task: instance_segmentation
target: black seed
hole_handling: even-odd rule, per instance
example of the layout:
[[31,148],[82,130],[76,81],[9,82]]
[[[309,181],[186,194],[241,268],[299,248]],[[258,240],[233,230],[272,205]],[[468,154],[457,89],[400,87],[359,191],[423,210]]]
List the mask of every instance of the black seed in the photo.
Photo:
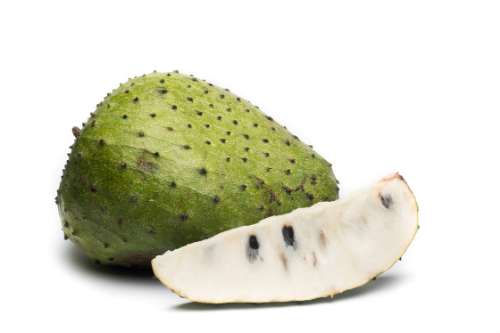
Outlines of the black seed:
[[296,160],[294,159],[290,159],[291,164],[292,163],[295,163]]
[[227,108],[226,111],[230,112],[232,109],[231,108]]
[[392,197],[389,195],[383,196],[385,195],[379,194],[381,202],[382,203],[384,207],[388,209],[392,205],[393,201],[392,202]]
[[127,119],[127,115],[123,115],[122,119],[123,117],[123,119]]
[[159,155],[159,152],[155,152],[154,155],[156,157],[160,156]]
[[300,140],[297,136],[293,135],[294,138],[300,141]]
[[259,248],[259,244],[255,235],[251,235],[249,239],[249,247],[252,249],[257,250]]
[[187,99],[189,102],[193,102],[193,98],[189,97],[187,97]]
[[277,202],[278,207],[279,206],[281,206],[281,202],[279,199]]
[[100,139],[99,143],[101,144],[99,145],[104,145],[105,143],[103,139]]
[[287,169],[286,172],[288,174],[290,174],[291,170],[289,169]]
[[287,129],[287,127],[285,126],[282,127],[285,129]]
[[254,127],[258,127],[258,124],[256,123],[253,124]]
[[400,262],[402,259],[402,257],[400,257],[399,260]]
[[132,83],[131,86],[134,86],[135,84],[136,83]]
[[245,147],[244,149],[245,151],[249,151],[251,149],[249,147]]
[[167,90],[165,89],[159,90],[159,93],[162,94],[166,94],[167,92]]
[[209,83],[208,82],[209,86],[213,86],[213,84]]
[[315,158],[315,154],[311,154],[311,157],[314,158]]
[[68,237],[65,233],[64,235],[64,240],[67,240],[68,238]]
[[188,145],[184,145],[185,150],[186,149],[189,149],[191,147]]
[[217,119],[220,120],[223,118],[220,116],[218,116]]
[[316,180],[317,178],[316,174],[313,174],[312,177],[313,180]]
[[267,139],[263,139],[263,142],[268,143],[270,141]]
[[339,187],[337,185],[336,189],[337,193],[339,191]]
[[340,183],[337,179],[336,182],[337,184],[341,184]]
[[208,90],[205,90],[204,93],[207,94],[208,94]]
[[200,116],[203,115],[203,112],[196,110],[195,109],[196,114]]
[[186,125],[190,128],[193,126],[190,124]]
[[273,118],[269,116],[266,116],[267,119],[271,121],[273,121]]
[[190,79],[193,81],[199,81],[195,78]]
[[154,113],[150,115],[150,116],[154,118],[155,116],[156,118],[156,114]]
[[160,83],[164,83],[165,81],[166,80],[162,79],[161,78]]
[[172,71],[175,73],[179,73],[179,71],[177,70]]
[[213,104],[209,104],[209,107],[213,108],[215,106]]
[[173,181],[172,183],[171,181],[171,186],[174,187],[177,185],[175,181]]
[[180,217],[182,221],[183,221],[187,220],[188,216],[184,214],[181,214]]
[[132,202],[136,202],[137,201],[137,197],[133,196],[131,199]]
[[207,174],[207,170],[204,168],[203,167],[200,171],[201,174]]
[[314,198],[313,194],[307,193],[307,197],[311,200],[315,199]]
[[325,202],[329,201],[329,198],[327,197],[326,196],[324,200]]
[[110,108],[110,104],[107,104],[107,107]]
[[250,112],[250,110],[249,109],[245,109],[246,112]]
[[187,85],[187,88],[191,88],[191,85]]
[[311,145],[308,146],[311,148],[313,148],[313,146]]
[[241,99],[239,97],[235,99],[237,99],[237,101],[241,102]]
[[125,93],[129,93],[130,91],[129,90],[125,90]]
[[211,126],[209,124],[205,124],[205,127],[208,128]]
[[226,139],[220,139],[221,142],[224,143],[226,142]]
[[224,95],[222,94],[218,96],[221,98],[224,98]]
[[293,227],[286,225],[282,227],[282,230],[283,238],[285,242],[286,246],[292,246],[293,248],[295,241],[294,236],[294,232]]
[[220,200],[218,196],[215,196],[214,201],[216,203],[220,201],[218,200]]
[[227,157],[226,160],[227,161],[229,162],[231,158],[229,157]]
[[121,162],[121,167],[124,168],[126,167],[126,163],[124,161],[122,164]]
[[210,145],[211,143],[211,142],[207,140],[206,143]]
[[238,124],[237,120],[233,120],[233,124],[237,125]]
[[139,136],[142,137],[144,136],[144,133],[143,132],[139,132]]
[[268,154],[270,153],[266,152],[263,154],[267,157],[270,155]]
[[249,139],[249,135],[245,134],[242,135],[247,139]]
[[375,277],[371,280],[376,280],[376,277]]
[[291,141],[287,140],[285,142],[286,145],[290,146],[290,142]]
[[229,131],[227,131],[226,134],[229,135],[232,133]]
[[271,127],[274,132],[275,130],[275,128],[273,127]]
[[247,162],[247,158],[246,159],[245,157],[241,159],[245,162]]
[[138,96],[137,98],[136,96],[133,101],[136,102],[140,101],[139,100]]
[[170,73],[167,73],[167,76],[171,76]]
[[247,186],[243,184],[244,185],[241,185],[242,190],[243,189],[246,189],[247,187]]
[[177,109],[177,106],[176,105],[172,105],[171,108],[173,109]]
[[168,127],[167,126],[168,130],[172,131],[173,129],[173,127]]

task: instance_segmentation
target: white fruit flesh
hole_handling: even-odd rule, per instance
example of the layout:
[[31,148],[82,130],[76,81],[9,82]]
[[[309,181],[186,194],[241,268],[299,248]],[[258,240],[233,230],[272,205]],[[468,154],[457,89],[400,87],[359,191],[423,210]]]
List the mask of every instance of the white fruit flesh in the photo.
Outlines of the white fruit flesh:
[[362,285],[391,267],[403,254],[413,239],[418,228],[417,205],[413,194],[402,177],[392,173],[370,187],[356,192],[343,199],[333,202],[322,202],[308,208],[302,208],[285,215],[270,217],[256,224],[227,231],[209,239],[188,245],[155,258],[152,262],[155,275],[174,292],[193,301],[208,303],[247,302],[280,302],[296,300],[307,300],[334,294]]

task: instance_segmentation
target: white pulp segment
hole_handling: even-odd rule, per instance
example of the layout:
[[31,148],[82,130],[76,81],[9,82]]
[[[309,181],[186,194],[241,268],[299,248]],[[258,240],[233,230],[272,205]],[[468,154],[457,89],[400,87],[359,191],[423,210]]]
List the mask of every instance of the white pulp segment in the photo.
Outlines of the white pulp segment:
[[209,239],[194,243],[156,257],[152,262],[155,275],[174,292],[193,301],[208,303],[249,302],[280,302],[296,300],[307,300],[335,294],[362,285],[391,267],[403,254],[415,236],[418,227],[417,204],[413,194],[401,175],[391,174],[367,188],[353,193],[345,198],[334,202],[322,202],[308,208],[301,208],[285,215],[269,217],[256,224],[226,231]]

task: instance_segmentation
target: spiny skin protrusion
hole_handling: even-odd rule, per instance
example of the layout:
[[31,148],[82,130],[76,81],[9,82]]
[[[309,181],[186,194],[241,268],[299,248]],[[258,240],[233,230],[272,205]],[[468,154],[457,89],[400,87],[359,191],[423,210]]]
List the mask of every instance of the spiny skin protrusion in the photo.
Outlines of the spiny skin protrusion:
[[[134,78],[116,89],[98,105],[72,146],[72,151],[61,179],[61,186],[56,201],[62,216],[70,222],[64,232],[91,257],[104,264],[132,266],[137,264],[149,266],[151,257],[201,239],[206,235],[214,235],[231,226],[253,224],[266,217],[285,213],[297,208],[310,206],[324,198],[336,199],[335,178],[323,158],[311,159],[311,149],[297,140],[271,117],[258,109],[248,101],[218,87],[178,73],[154,73]],[[114,243],[104,230],[111,230],[121,236]],[[93,245],[93,239],[105,240],[110,245],[104,250],[101,241],[96,249]],[[73,227],[83,224],[78,230],[78,243],[71,234]],[[288,189],[298,187],[300,192],[285,192],[283,183],[289,185]],[[312,174],[317,174],[319,180],[316,185],[311,179]],[[274,190],[273,200],[269,205],[269,190]],[[183,214],[190,217],[185,224],[179,216]],[[306,196],[308,192],[318,199],[311,200]],[[221,210],[216,215],[211,209]],[[137,254],[148,254],[139,259]],[[147,218],[139,212],[147,212]],[[203,169],[212,171],[204,174]],[[133,228],[143,226],[139,231]]]
[[77,138],[81,135],[81,129],[75,126],[72,128],[72,132],[76,139]]

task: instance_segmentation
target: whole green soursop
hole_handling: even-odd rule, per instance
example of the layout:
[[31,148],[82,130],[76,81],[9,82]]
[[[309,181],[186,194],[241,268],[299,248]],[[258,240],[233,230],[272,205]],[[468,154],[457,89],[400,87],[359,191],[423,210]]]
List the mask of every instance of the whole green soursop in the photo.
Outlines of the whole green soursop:
[[82,128],[73,127],[76,140],[71,149],[56,199],[62,221],[65,238],[69,238],[96,263],[134,267],[150,267],[152,259],[157,255],[212,236],[229,229],[255,223],[269,216],[285,214],[297,208],[310,206],[321,201],[332,201],[338,199],[337,181],[328,162],[271,118],[247,101],[236,96],[230,92],[191,76],[175,73],[154,73],[130,80],[108,95]]

